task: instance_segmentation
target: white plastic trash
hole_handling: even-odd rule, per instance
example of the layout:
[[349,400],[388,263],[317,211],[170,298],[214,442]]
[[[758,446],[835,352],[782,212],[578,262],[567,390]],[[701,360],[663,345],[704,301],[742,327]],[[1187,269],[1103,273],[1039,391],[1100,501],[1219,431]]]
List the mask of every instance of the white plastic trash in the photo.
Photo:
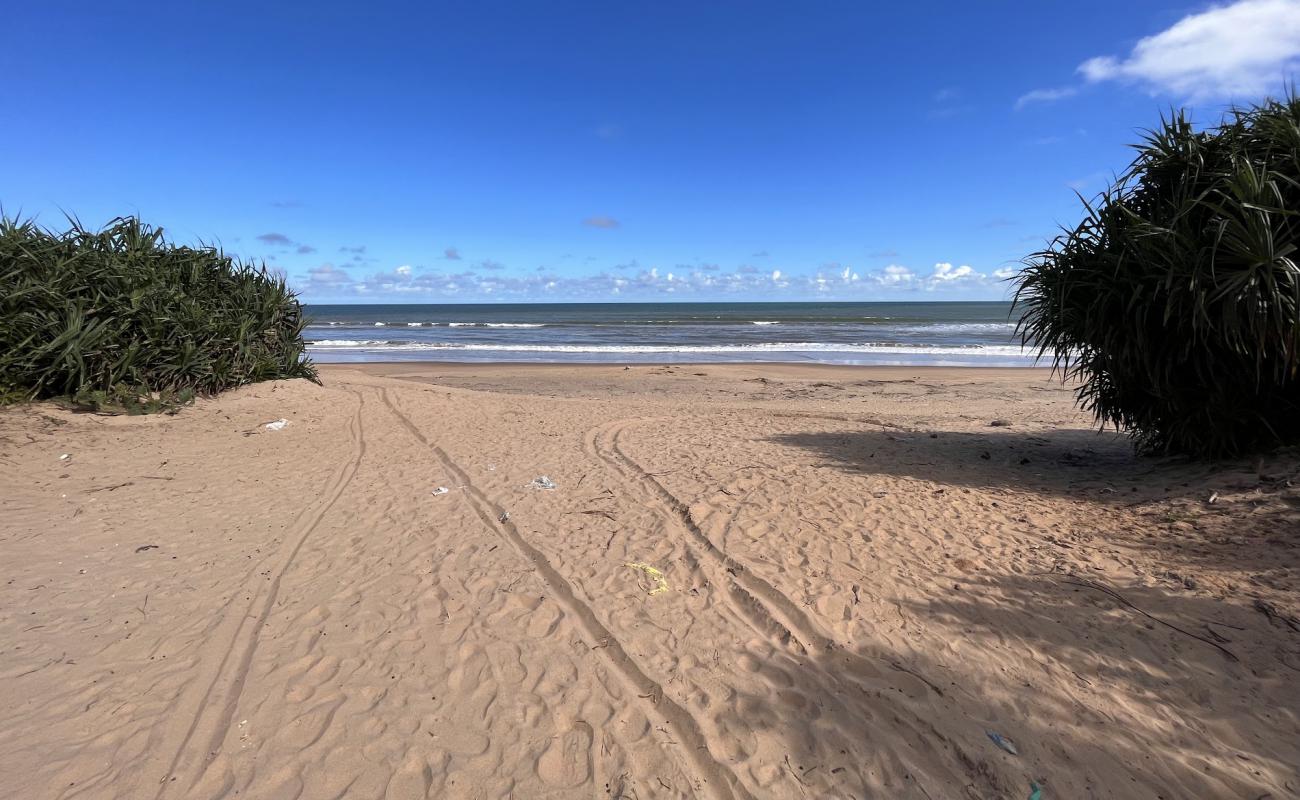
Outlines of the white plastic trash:
[[446,487],[440,486],[432,490],[431,494],[436,495],[440,495],[447,494],[450,490]]
[[269,430],[276,431],[283,429],[288,423],[287,419],[282,418],[272,422],[266,423],[264,427]]
[[534,489],[552,490],[556,488],[556,484],[547,476],[543,475],[534,479],[529,485]]

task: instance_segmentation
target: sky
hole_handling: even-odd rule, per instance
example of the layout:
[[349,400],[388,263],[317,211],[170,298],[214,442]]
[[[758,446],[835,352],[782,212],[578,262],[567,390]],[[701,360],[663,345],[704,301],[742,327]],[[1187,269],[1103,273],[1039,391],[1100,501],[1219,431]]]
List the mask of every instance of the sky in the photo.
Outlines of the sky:
[[180,243],[207,242],[284,274],[306,302],[418,302],[816,300],[985,300],[1006,298],[1021,260],[1081,217],[1080,198],[1096,195],[1132,158],[1131,144],[1173,108],[1186,106],[1201,125],[1216,122],[1228,106],[1279,94],[1300,72],[1300,0],[1242,0],[1235,2],[864,3],[860,2],[450,3],[43,2],[10,4],[0,36],[0,209],[58,230],[69,213],[94,228],[119,215],[137,215]]

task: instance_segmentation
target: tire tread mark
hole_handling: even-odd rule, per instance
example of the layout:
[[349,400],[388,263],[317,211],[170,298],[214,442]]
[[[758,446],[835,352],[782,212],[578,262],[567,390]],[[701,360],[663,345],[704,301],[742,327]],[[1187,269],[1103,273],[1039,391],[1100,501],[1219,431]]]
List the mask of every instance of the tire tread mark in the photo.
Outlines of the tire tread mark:
[[[185,785],[192,789],[213,761],[227,733],[243,691],[261,632],[275,604],[282,579],[307,540],[350,483],[366,451],[362,423],[363,398],[358,394],[358,406],[348,426],[354,454],[334,473],[321,502],[303,508],[291,523],[289,530],[299,529],[297,535],[273,571],[274,576],[265,592],[255,593],[228,636],[224,637],[219,659],[202,695],[196,698],[182,699],[181,704],[195,706],[190,724],[161,777],[155,798],[162,798],[174,783],[179,783],[176,773],[199,759],[193,779]],[[190,742],[205,732],[204,748],[199,755],[189,753]],[[233,661],[235,665],[233,673],[228,674],[227,665]]]
[[[786,631],[803,638],[803,644],[809,648],[832,654],[843,666],[855,668],[848,674],[870,674],[878,670],[876,662],[893,670],[910,674],[919,679],[938,695],[943,697],[943,691],[931,681],[895,659],[868,656],[843,649],[785,595],[714,544],[695,520],[688,506],[674,495],[653,476],[623,451],[618,442],[619,435],[633,423],[651,421],[656,418],[615,421],[596,428],[587,439],[596,454],[626,474],[630,474],[650,490],[700,545],[706,554],[725,570],[744,609],[748,602],[769,616]],[[601,453],[600,433],[607,433],[610,439],[607,452]],[[738,508],[726,525],[732,525],[739,512]]]
[[[687,537],[680,542],[687,556],[685,560],[692,573],[698,573],[703,582],[720,586],[732,602],[718,607],[727,609],[740,621],[749,626],[756,635],[770,640],[801,655],[807,654],[807,648],[798,640],[790,629],[771,614],[767,607],[737,583],[724,563],[718,559],[704,559],[712,568],[712,577],[705,574],[706,569],[697,553],[698,543],[692,543],[692,537]],[[585,452],[612,467],[614,472],[623,476],[628,483],[631,494],[638,495],[649,512],[663,520],[670,529],[680,523],[671,513],[666,513],[660,502],[656,502],[653,494],[638,485],[640,476],[620,460],[609,458],[596,440],[598,428],[587,432],[583,443]],[[638,418],[632,421],[643,422],[654,418]]]
[[[755,606],[762,609],[805,649],[830,650],[834,648],[833,639],[821,631],[795,603],[766,581],[752,572],[742,563],[717,546],[695,520],[688,506],[669,491],[658,480],[624,452],[617,439],[629,421],[621,420],[597,428],[587,440],[595,453],[637,483],[665,509],[666,515],[689,534],[689,538],[725,575],[743,606]],[[602,435],[608,437],[608,442],[601,442]]]
[[514,523],[505,518],[504,511],[483,494],[472,482],[469,475],[442,449],[428,440],[420,430],[391,400],[386,389],[381,389],[381,398],[416,439],[428,448],[441,465],[465,487],[464,495],[485,526],[504,538],[523,558],[533,564],[562,607],[576,619],[590,641],[589,647],[600,643],[599,652],[636,692],[659,698],[658,703],[645,702],[649,717],[663,716],[671,724],[684,745],[683,753],[704,783],[705,790],[717,797],[753,800],[752,796],[730,769],[714,757],[697,722],[687,710],[663,693],[661,686],[644,672],[612,633],[601,623],[588,605],[578,598],[573,588],[542,552],[527,541]]

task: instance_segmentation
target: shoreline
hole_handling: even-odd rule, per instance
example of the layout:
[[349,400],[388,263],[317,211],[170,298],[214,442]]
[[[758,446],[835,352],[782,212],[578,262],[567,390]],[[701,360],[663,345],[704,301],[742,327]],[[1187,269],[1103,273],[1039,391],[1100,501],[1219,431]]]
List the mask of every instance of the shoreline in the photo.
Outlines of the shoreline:
[[1019,367],[991,366],[888,365],[787,362],[733,362],[664,361],[660,362],[549,362],[505,361],[477,362],[428,360],[414,361],[396,360],[391,361],[341,362],[314,362],[318,369],[328,372],[353,370],[376,375],[389,375],[395,371],[432,370],[455,372],[543,372],[575,369],[581,371],[613,371],[672,368],[678,369],[711,368],[729,371],[764,372],[794,376],[841,375],[869,372],[888,379],[914,373],[939,377],[964,375],[1002,378],[1043,376],[1051,378],[1051,367],[1034,366]]

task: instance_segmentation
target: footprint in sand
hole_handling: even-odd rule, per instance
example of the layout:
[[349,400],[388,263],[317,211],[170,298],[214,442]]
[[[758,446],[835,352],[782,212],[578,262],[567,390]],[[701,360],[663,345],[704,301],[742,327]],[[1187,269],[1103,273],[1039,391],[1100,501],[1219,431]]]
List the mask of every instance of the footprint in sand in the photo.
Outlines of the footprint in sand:
[[522,665],[519,647],[507,642],[495,642],[488,645],[486,649],[493,673],[498,681],[506,685],[515,685],[523,682],[527,676],[527,669]]
[[591,773],[591,747],[593,738],[592,729],[587,723],[579,721],[563,734],[553,739],[547,750],[538,761],[537,773],[547,784],[560,788],[575,788],[582,785],[588,781]]

